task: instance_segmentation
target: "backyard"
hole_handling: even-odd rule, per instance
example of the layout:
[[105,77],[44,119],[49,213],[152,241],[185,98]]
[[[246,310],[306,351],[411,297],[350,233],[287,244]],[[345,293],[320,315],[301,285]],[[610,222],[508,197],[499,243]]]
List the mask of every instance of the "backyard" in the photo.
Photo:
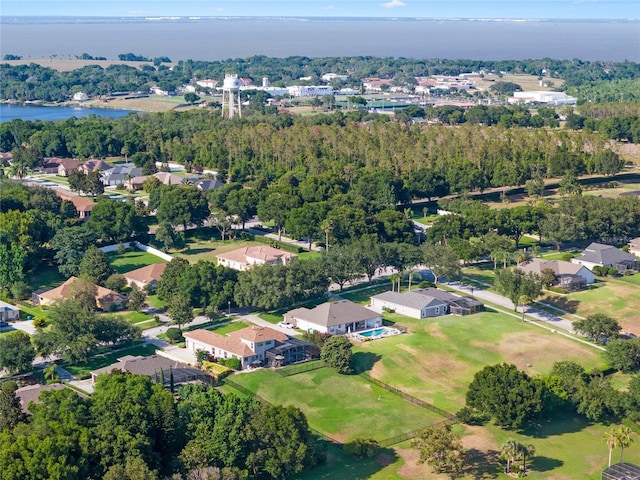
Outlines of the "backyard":
[[151,253],[136,249],[132,249],[124,252],[125,253],[111,252],[107,253],[107,257],[114,270],[118,273],[123,274],[142,267],[158,263],[165,263],[165,260]]
[[64,368],[70,373],[80,379],[88,378],[91,371],[110,365],[117,362],[119,358],[129,355],[136,356],[148,356],[153,355],[158,348],[151,344],[146,344],[118,350],[114,352],[99,354],[89,358],[87,362],[71,365],[65,365]]

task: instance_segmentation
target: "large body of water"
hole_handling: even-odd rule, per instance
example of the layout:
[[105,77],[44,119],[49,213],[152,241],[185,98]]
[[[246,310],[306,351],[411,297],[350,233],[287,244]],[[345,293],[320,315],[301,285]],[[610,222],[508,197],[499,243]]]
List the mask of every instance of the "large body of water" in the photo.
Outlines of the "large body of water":
[[121,118],[127,116],[132,111],[126,110],[87,108],[61,107],[49,107],[30,105],[25,106],[21,105],[16,105],[0,104],[0,123],[10,121],[17,118],[33,121],[37,120],[50,121],[63,120],[73,117],[80,118],[95,115],[110,118]]
[[188,59],[208,61],[262,55],[275,57],[300,56],[316,57],[357,56],[424,58],[460,58],[484,60],[518,60],[536,58],[630,61],[640,62],[640,21],[552,21],[534,20],[520,21],[494,20],[486,21],[470,20],[315,18],[178,18],[171,19],[117,18],[54,18],[0,17],[0,39],[3,54],[14,54],[29,58],[72,58],[83,53],[115,60],[119,54],[130,52],[148,57],[167,56],[174,61]]

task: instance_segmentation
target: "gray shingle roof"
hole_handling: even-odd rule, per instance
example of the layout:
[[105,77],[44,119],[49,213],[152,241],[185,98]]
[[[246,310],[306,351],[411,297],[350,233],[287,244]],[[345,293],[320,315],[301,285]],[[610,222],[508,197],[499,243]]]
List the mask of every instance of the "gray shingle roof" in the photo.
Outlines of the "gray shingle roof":
[[286,314],[286,318],[298,318],[314,324],[328,327],[340,325],[347,323],[362,321],[381,317],[380,314],[356,304],[348,300],[341,300],[333,302],[327,302],[317,306],[313,309],[299,308],[291,311]]
[[415,309],[422,309],[426,307],[433,307],[447,304],[447,302],[424,293],[420,290],[416,290],[405,293],[391,292],[388,291],[371,297],[372,299],[376,299]]
[[624,262],[635,262],[639,259],[634,255],[620,250],[613,246],[609,245],[601,244],[594,242],[589,245],[582,253],[581,257],[578,259],[588,262],[605,266],[609,266]]

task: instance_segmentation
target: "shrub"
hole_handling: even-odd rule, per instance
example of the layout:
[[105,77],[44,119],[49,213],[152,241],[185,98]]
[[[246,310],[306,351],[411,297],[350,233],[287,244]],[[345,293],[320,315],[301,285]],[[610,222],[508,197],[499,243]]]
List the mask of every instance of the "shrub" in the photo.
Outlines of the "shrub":
[[166,332],[166,336],[170,343],[175,343],[181,341],[183,339],[181,330],[177,328],[173,327],[169,327]]
[[357,459],[368,458],[375,456],[378,451],[380,447],[378,443],[375,439],[356,439],[344,445],[345,452]]
[[435,285],[433,282],[424,280],[425,281],[421,281],[418,285],[419,288],[428,288],[435,287]]
[[568,292],[564,289],[559,287],[554,286],[551,286],[547,287],[547,290],[557,293],[561,294],[565,294]]
[[593,269],[593,273],[599,276],[606,276],[608,271],[608,267],[596,266],[594,266]]
[[615,267],[609,267],[607,270],[607,274],[610,276],[614,276],[618,275],[619,272],[618,271]]
[[43,328],[47,326],[47,322],[45,318],[43,317],[36,317],[33,321],[33,326],[36,328]]
[[240,370],[241,368],[241,362],[239,359],[235,358],[227,358],[229,359],[224,359],[222,363],[227,367],[234,370]]
[[125,188],[124,184],[121,183],[116,185],[116,190],[125,190],[126,186]]
[[127,282],[125,278],[122,274],[114,273],[108,277],[105,281],[105,287],[111,290],[120,292],[126,286]]

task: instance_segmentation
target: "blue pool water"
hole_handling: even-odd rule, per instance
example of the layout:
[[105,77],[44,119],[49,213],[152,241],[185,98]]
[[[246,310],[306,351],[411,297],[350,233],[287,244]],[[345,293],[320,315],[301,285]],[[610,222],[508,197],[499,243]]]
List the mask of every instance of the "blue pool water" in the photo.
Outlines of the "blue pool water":
[[363,337],[369,337],[378,336],[388,331],[387,327],[384,327],[373,330],[366,331],[362,332],[357,333]]

